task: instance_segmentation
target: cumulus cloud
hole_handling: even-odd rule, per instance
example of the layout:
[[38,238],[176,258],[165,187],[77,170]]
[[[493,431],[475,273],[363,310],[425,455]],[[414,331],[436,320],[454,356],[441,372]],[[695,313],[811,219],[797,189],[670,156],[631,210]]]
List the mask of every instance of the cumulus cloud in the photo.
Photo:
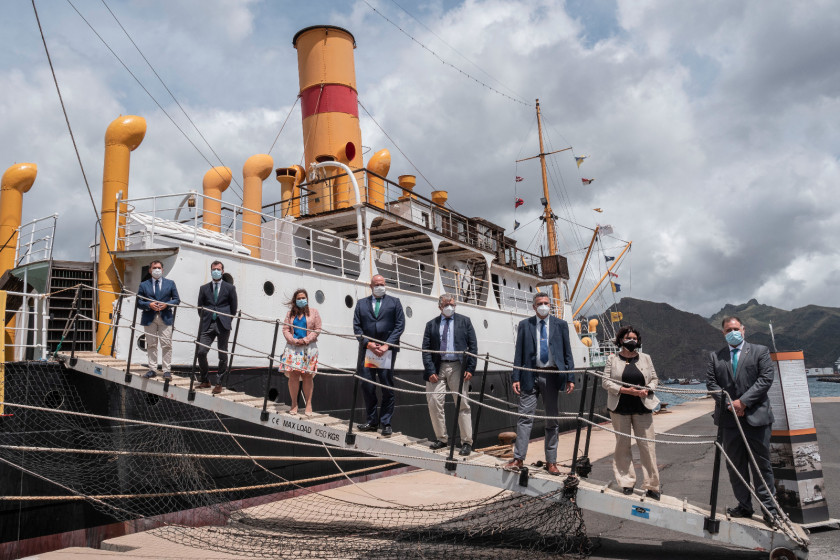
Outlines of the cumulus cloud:
[[[392,150],[392,175],[418,173],[418,193],[447,188],[452,207],[468,215],[483,216],[512,230],[514,192],[527,201],[515,218],[526,226],[513,236],[539,254],[540,171],[537,161],[514,163],[539,152],[533,100],[540,97],[548,150],[573,149],[550,157],[549,175],[561,246],[576,273],[592,231],[572,225],[613,224],[617,238],[634,240],[630,259],[619,268],[622,293],[706,314],[753,297],[773,306],[838,305],[838,208],[832,201],[840,176],[837,126],[840,70],[831,57],[840,49],[840,13],[833,2],[812,2],[806,10],[763,1],[686,3],[625,1],[485,1],[401,3],[421,24],[392,2],[369,0],[370,4],[441,58],[495,89],[525,102],[514,103],[439,60],[361,2],[113,2],[110,6],[219,156],[213,154],[100,3],[73,2],[162,105],[152,102],[69,6],[59,3],[40,13],[87,173],[98,204],[104,127],[121,113],[143,114],[149,124],[148,136],[132,160],[132,195],[198,189],[205,169],[222,161],[239,177],[246,157],[268,150],[287,115],[292,114],[272,153],[277,166],[299,163],[302,154],[296,59],[290,38],[302,27],[324,23],[343,26],[355,34],[359,98],[376,122],[360,112],[365,147]],[[10,47],[1,53],[0,150],[8,161],[36,161],[40,176],[25,202],[25,219],[51,213],[59,199],[60,227],[72,241],[59,248],[64,258],[84,258],[93,233],[92,216],[29,5],[6,5],[0,28]],[[605,272],[600,256],[585,275],[588,283]],[[594,297],[590,312],[612,303],[612,292]],[[616,255],[623,243],[604,237],[601,247]],[[578,171],[571,154],[591,156]],[[583,187],[581,175],[596,180]],[[224,196],[235,201],[235,186]]]

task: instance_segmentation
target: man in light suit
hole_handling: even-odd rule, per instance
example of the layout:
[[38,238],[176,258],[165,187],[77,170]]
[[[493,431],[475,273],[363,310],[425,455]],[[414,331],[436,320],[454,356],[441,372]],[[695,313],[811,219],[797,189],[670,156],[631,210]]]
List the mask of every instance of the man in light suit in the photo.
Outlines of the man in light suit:
[[[706,384],[716,401],[714,423],[720,427],[723,449],[735,465],[734,470],[727,462],[732,488],[739,505],[726,509],[731,517],[752,517],[753,513],[751,494],[747,486],[737,477],[739,473],[749,484],[751,472],[757,496],[771,514],[763,513],[765,522],[772,526],[774,517],[777,513],[770,496],[774,492],[774,481],[769,452],[771,429],[774,419],[767,394],[774,380],[774,370],[768,347],[744,342],[745,328],[738,317],[725,317],[722,322],[722,329],[728,345],[717,352],[710,353],[706,376]],[[754,469],[748,456],[747,447],[752,452],[758,465],[761,476]],[[742,438],[736,421],[740,423],[746,438],[746,445]],[[719,390],[727,392],[732,400],[731,406]],[[766,486],[761,482],[761,478],[766,482]]]
[[164,379],[172,379],[171,369],[172,339],[174,316],[171,306],[177,306],[180,302],[179,296],[175,282],[163,277],[163,266],[161,261],[155,260],[149,264],[149,272],[151,277],[140,284],[137,297],[137,306],[142,309],[141,324],[144,328],[149,371],[143,377],[150,378],[155,377],[158,363],[158,343],[160,344]]
[[[544,293],[536,293],[532,301],[536,315],[522,321],[518,325],[512,381],[512,389],[519,397],[519,417],[517,425],[514,458],[504,467],[511,470],[517,470],[523,467],[529,443],[533,420],[530,416],[536,412],[537,394],[542,394],[546,416],[553,417],[545,422],[545,447],[546,469],[552,476],[561,474],[557,466],[557,450],[559,426],[558,413],[558,400],[560,391],[572,392],[574,388],[574,377],[572,373],[562,373],[575,368],[570,342],[568,323],[550,315],[550,297]],[[537,372],[522,370],[516,368],[526,368],[542,370]]]
[[[421,349],[436,351],[422,353],[429,411],[436,439],[429,447],[434,450],[447,447],[448,438],[445,417],[445,397],[447,391],[457,393],[462,375],[464,380],[463,395],[467,394],[470,380],[476,368],[477,339],[475,331],[469,317],[455,313],[456,302],[452,294],[444,294],[439,297],[440,315],[427,322]],[[462,444],[460,455],[467,456],[471,454],[473,441],[470,408],[466,400],[462,398],[458,421]],[[465,355],[458,353],[464,351],[474,355]],[[437,351],[451,351],[452,353],[437,353]]]
[[219,261],[214,261],[211,265],[211,282],[201,286],[199,290],[198,304],[200,317],[199,334],[199,346],[197,355],[200,371],[200,383],[197,388],[210,388],[209,371],[207,356],[211,345],[216,339],[219,361],[215,382],[212,394],[222,393],[221,378],[227,367],[228,359],[227,350],[233,315],[237,314],[238,304],[236,288],[231,284],[222,280],[224,272],[224,265]]
[[[359,341],[357,369],[362,377],[393,388],[393,365],[400,339],[405,327],[405,318],[401,303],[398,298],[386,295],[385,278],[376,274],[371,280],[372,296],[359,299],[354,311],[353,330]],[[395,400],[393,390],[383,388],[381,407],[377,412],[378,403],[375,385],[363,382],[362,390],[366,406],[367,422],[358,426],[358,431],[377,431],[381,424],[383,437],[389,437],[393,434],[391,424]],[[387,369],[364,367],[366,350],[381,358],[391,351],[391,367]]]

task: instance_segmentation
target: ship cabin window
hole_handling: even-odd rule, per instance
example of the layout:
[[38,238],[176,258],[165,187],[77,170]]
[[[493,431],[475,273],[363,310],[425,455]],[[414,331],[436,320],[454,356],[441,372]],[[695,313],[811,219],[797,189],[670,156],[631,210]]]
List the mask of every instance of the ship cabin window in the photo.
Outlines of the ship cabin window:
[[485,329],[487,329],[489,326],[488,320],[486,319],[484,319],[483,324]]
[[141,334],[137,339],[137,343],[136,343],[138,348],[143,351],[146,351],[146,343],[145,334]]
[[272,296],[275,292],[275,288],[273,283],[269,281],[266,281],[263,286],[264,293],[268,296]]
[[352,296],[348,295],[345,298],[345,304],[347,308],[352,308],[354,302]]
[[517,282],[517,289],[521,290],[521,283],[519,282]]
[[315,293],[315,298],[317,303],[322,304],[323,304],[325,300],[325,296],[323,292],[321,290],[317,290]]
[[425,227],[431,229],[430,226],[430,217],[428,213],[422,211],[421,216],[422,222],[424,226]]
[[405,310],[405,315],[409,318],[411,318],[413,315],[413,311],[411,307],[409,305]]
[[529,284],[529,293],[533,293],[533,286],[530,286]]
[[507,282],[506,278],[505,279],[504,277],[502,281],[504,286],[507,286]]

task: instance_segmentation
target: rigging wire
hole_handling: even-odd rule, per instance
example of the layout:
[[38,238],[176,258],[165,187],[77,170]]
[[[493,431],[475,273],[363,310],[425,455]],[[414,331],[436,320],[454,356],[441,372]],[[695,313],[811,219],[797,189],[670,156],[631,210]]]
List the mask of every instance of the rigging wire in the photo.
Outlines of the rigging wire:
[[497,89],[482,81],[446,60],[406,31],[374,7],[366,0],[362,0],[370,9],[389,23],[414,42],[427,51],[445,65],[450,67],[481,86],[513,102],[527,106],[530,106],[530,104],[520,99],[511,96]]
[[[91,204],[96,217],[96,221],[100,232],[102,241],[105,243],[105,249],[112,266],[117,269],[113,254],[108,242],[108,238],[102,226],[99,212],[97,208],[81,158],[77,143],[69,119],[66,108],[57,79],[37,9],[35,0],[31,0],[33,9],[53,79],[57,92],[68,130],[81,171],[82,175]],[[121,275],[117,274],[116,276],[120,285],[120,291],[124,291],[125,287]],[[100,247],[100,259],[102,252]]]
[[299,96],[295,98],[295,101],[288,113],[269,150],[266,153],[270,155],[277,142],[285,127],[294,109],[297,105],[298,99],[299,101]]
[[506,89],[513,95],[520,99],[524,98],[511,88],[489,73],[482,68],[476,63],[463,54],[445,40],[411,13],[409,12],[395,0],[390,1],[408,15],[448,47],[462,58],[488,77]]
[[[91,24],[81,13],[76,7],[71,0],[67,0],[68,3],[111,53],[119,62],[157,106],[163,112],[176,128],[211,167],[215,166],[205,155],[201,150],[177,123],[161,104],[143,84],[139,79],[129,68]],[[239,195],[241,198],[242,194],[240,191]]]
[[[153,66],[114,13],[108,5],[105,0],[101,0],[102,3],[122,30],[126,36],[146,63],[164,88],[210,150],[223,167],[225,164],[217,153],[178,100],[166,84]],[[241,190],[241,186],[233,175],[233,181]]]

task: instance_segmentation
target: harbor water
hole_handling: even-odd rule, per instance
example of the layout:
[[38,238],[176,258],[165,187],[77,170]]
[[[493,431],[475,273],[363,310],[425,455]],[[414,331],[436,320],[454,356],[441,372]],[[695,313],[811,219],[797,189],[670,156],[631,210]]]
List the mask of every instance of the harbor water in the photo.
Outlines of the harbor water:
[[[816,378],[808,378],[808,383],[810,394],[812,398],[821,397],[840,397],[840,383],[828,382],[820,381]],[[686,394],[661,391],[656,393],[662,402],[672,406],[697,398],[704,396],[702,393],[688,393]],[[682,389],[690,389],[700,391],[706,390],[704,384],[689,385],[669,384],[665,384],[664,387],[672,387]]]

